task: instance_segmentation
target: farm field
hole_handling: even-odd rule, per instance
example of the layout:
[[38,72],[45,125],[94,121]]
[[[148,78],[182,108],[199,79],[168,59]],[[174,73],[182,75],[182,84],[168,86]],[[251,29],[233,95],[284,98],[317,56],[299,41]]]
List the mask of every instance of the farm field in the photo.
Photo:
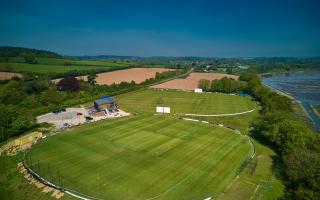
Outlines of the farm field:
[[188,90],[193,90],[198,87],[198,84],[199,80],[204,79],[211,80],[222,79],[223,77],[227,77],[232,78],[237,80],[239,77],[235,75],[224,74],[218,73],[191,73],[187,78],[183,79],[176,79],[166,82],[156,85],[152,86],[152,88],[163,89],[169,89]]
[[0,70],[6,67],[10,67],[13,71],[18,72],[24,72],[47,73],[64,73],[69,71],[78,70],[100,70],[117,67],[120,69],[124,67],[129,67],[135,64],[131,62],[116,62],[105,60],[75,60],[63,58],[47,58],[37,57],[35,58],[36,64],[30,64],[25,62],[23,57],[11,57],[8,63],[0,63]]
[[13,77],[17,77],[21,78],[22,76],[22,75],[18,73],[8,72],[0,72],[0,80],[7,80],[13,78]]
[[[79,127],[65,133],[53,136],[36,144],[29,153],[28,160],[29,164],[33,163],[32,168],[47,179],[62,185],[67,188],[98,198],[119,199],[201,199],[218,196],[235,177],[240,164],[244,158],[252,154],[252,147],[246,138],[227,129],[207,124],[181,120],[166,116],[157,116],[149,114],[143,114],[135,116],[113,120],[96,122]],[[58,170],[60,175],[60,181],[57,175]],[[39,160],[39,168],[37,163]]]
[[6,66],[10,66],[14,71],[19,72],[26,72],[45,73],[62,73],[74,70],[82,70],[101,69],[106,69],[106,67],[86,66],[74,66],[56,65],[38,64],[18,63],[0,63],[0,71]]
[[172,90],[162,91],[151,89],[146,90],[142,90],[121,95],[117,96],[116,98],[121,108],[130,112],[145,112],[154,113],[157,105],[162,106],[167,106],[171,107],[171,112],[177,114],[225,114],[241,112],[247,111],[255,108],[255,103],[248,97],[242,97],[234,95],[223,94],[219,93],[200,93],[177,91]]
[[[38,64],[51,65],[64,65],[66,64],[74,66],[74,65],[79,66],[99,66],[106,67],[125,66],[129,66],[135,64],[131,62],[120,62],[118,61],[116,62],[108,60],[77,60],[65,58],[49,58],[39,57],[35,57],[35,61],[36,60]],[[24,63],[25,61],[23,57],[11,57],[9,60],[9,62],[14,63]]]
[[[117,70],[119,71],[106,72],[97,74],[96,83],[102,85],[109,85],[114,84],[112,83],[118,84],[122,82],[129,82],[134,81],[138,84],[145,81],[145,80],[150,78],[154,78],[156,74],[156,72],[163,72],[172,70],[174,69],[162,68],[129,68],[131,69]],[[78,79],[82,79],[86,81],[87,80],[87,76],[79,76]],[[61,79],[55,79],[54,82],[57,82]]]

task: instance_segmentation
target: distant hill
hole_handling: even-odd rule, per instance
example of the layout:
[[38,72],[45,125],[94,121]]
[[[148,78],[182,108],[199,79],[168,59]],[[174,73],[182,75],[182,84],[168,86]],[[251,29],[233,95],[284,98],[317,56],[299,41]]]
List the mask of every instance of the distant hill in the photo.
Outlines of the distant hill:
[[16,47],[2,46],[4,47],[0,47],[0,57],[19,57],[30,56],[37,57],[56,58],[61,58],[64,57],[54,52],[43,50],[33,49],[20,47]]
[[100,59],[106,60],[110,59],[112,60],[119,59],[134,60],[138,60],[143,59],[143,57],[135,56],[125,56],[109,55],[98,55],[94,56],[74,56],[72,57],[77,59],[84,60],[102,60]]

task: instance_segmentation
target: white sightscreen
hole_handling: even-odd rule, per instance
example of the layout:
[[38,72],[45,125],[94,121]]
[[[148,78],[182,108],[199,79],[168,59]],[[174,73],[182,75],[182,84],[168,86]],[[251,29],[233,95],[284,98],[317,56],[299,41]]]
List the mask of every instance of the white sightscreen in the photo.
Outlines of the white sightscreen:
[[156,107],[156,112],[159,113],[163,113],[164,111],[164,107]]
[[197,88],[193,91],[196,93],[202,93],[202,89],[198,88]]
[[171,111],[170,107],[158,107],[160,106],[156,107],[156,112],[159,113],[170,113]]
[[164,114],[165,113],[170,113],[170,107],[163,107]]

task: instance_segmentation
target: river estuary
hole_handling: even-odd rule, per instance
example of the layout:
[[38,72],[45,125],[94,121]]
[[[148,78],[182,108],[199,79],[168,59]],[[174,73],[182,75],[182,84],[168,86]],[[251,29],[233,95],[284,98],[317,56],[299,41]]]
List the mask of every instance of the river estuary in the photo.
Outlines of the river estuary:
[[295,72],[297,73],[283,74],[276,74],[270,77],[263,78],[263,84],[281,91],[291,96],[300,101],[303,106],[309,115],[319,131],[320,131],[320,120],[312,111],[310,104],[314,106],[320,104],[320,72]]

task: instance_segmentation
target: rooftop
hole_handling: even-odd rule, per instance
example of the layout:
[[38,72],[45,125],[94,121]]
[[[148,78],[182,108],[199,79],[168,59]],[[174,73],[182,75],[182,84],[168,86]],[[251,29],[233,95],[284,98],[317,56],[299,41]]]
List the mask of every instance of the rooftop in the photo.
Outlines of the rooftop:
[[106,104],[110,104],[115,102],[115,98],[113,97],[106,97],[108,98],[104,98],[96,100],[93,102],[96,103],[98,105]]

